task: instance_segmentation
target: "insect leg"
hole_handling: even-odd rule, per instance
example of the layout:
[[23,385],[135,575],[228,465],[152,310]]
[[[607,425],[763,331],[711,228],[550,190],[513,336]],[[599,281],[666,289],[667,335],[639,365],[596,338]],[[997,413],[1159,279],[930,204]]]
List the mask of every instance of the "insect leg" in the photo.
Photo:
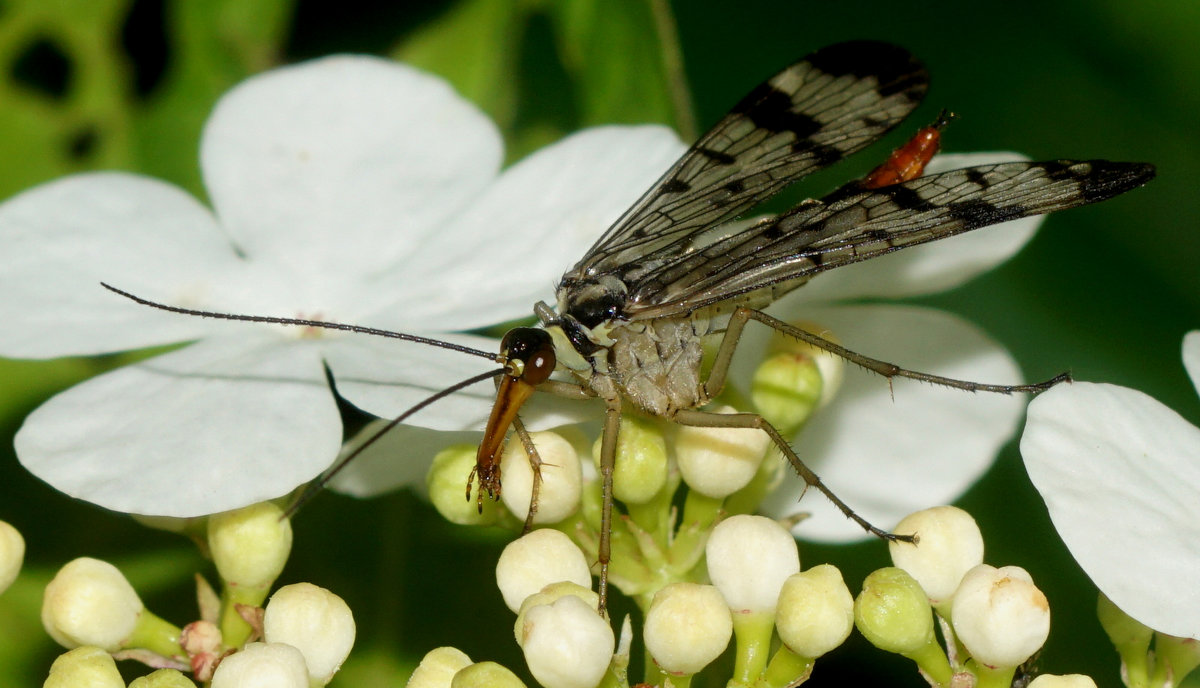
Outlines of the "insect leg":
[[751,413],[720,414],[692,409],[678,410],[672,419],[683,425],[701,427],[759,429],[766,432],[776,446],[807,485],[816,489],[840,510],[844,515],[873,535],[889,541],[916,542],[916,536],[895,534],[878,528],[860,516],[838,497],[823,482],[798,456],[778,430],[760,415]]
[[613,477],[621,414],[621,400],[617,399],[605,399],[606,407],[605,421],[602,437],[600,469],[602,484],[602,505],[600,534],[597,559],[600,569],[598,587],[600,613],[606,616],[608,569],[611,556],[610,550],[613,498]]
[[[622,405],[620,398],[605,399],[606,412],[601,444],[600,470],[602,485],[602,499],[601,522],[597,555],[597,561],[600,569],[598,578],[599,612],[606,616],[608,568],[611,557],[611,531],[613,504],[613,476]],[[595,392],[576,384],[551,380],[541,384],[538,389],[564,398],[584,400],[596,398]]]
[[529,510],[523,528],[522,534],[528,533],[532,528],[538,505],[538,498],[542,481],[541,468],[543,463],[531,438],[521,419],[517,417],[513,421],[515,432],[520,440],[528,458],[532,473],[532,481]]
[[784,334],[831,353],[851,363],[878,374],[890,380],[896,377],[905,378],[972,392],[982,391],[1005,394],[1018,393],[1039,393],[1059,383],[1070,381],[1070,373],[1062,373],[1050,379],[1037,383],[1014,385],[989,384],[940,376],[922,372],[908,370],[891,363],[872,358],[847,349],[829,340],[756,310],[742,307],[735,310],[731,316],[708,379],[705,384],[706,393],[710,399],[720,392],[723,386],[728,367],[744,326],[750,320],[756,320]]

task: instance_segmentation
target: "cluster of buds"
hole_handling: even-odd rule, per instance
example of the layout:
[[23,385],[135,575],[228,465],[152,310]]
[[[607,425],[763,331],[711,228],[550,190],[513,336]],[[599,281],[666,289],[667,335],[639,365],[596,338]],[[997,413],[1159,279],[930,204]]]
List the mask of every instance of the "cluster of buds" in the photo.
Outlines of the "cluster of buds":
[[114,565],[97,559],[79,558],[62,567],[46,588],[42,608],[43,625],[50,636],[69,650],[54,662],[46,686],[126,687],[114,659],[136,659],[158,670],[129,684],[131,688],[194,688],[193,680],[219,688],[254,684],[296,688],[327,685],[346,658],[354,641],[355,627],[350,610],[340,597],[315,585],[302,583],[284,586],[269,594],[292,549],[291,524],[277,505],[264,503],[208,517],[205,522],[175,522],[179,529],[196,535],[213,560],[223,586],[219,594],[198,575],[197,584],[200,619],[179,628],[147,610],[133,586]]
[[[997,568],[983,563],[983,539],[973,518],[960,508],[946,506],[919,511],[902,520],[895,532],[917,535],[915,544],[897,541],[889,543],[894,567],[880,569],[868,575],[854,604],[855,626],[875,647],[911,658],[932,686],[965,685],[1001,688],[1011,686],[1017,670],[1040,650],[1048,637],[1050,622],[1049,602],[1024,569],[1014,566]],[[1095,686],[1090,678],[1038,676],[1038,686]],[[935,625],[939,623],[944,646],[938,643]]]
[[[703,552],[711,584],[676,580],[657,589],[645,606],[642,640],[648,659],[644,683],[684,686],[725,651],[733,638],[736,655],[733,684],[768,688],[793,685],[809,676],[815,659],[843,643],[853,627],[853,598],[835,567],[823,565],[801,572],[796,541],[780,523],[762,516],[738,515],[722,520],[712,529]],[[619,642],[607,619],[599,613],[584,552],[561,531],[546,528],[533,531],[508,545],[497,564],[497,583],[508,606],[516,613],[515,636],[531,675],[544,688],[591,688],[598,685],[630,685],[627,675],[632,636],[630,619],[624,619]],[[452,648],[440,648],[428,654],[410,680],[411,688],[441,688],[465,684],[467,677],[482,673],[501,686],[523,686],[514,672],[492,663],[472,663],[464,653]],[[776,630],[783,643],[772,655],[771,649]]]

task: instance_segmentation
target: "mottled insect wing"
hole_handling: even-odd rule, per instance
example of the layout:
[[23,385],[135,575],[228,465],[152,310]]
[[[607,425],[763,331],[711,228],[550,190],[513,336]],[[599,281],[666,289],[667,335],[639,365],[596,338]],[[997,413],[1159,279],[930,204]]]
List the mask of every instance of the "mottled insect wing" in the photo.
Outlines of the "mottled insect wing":
[[823,271],[997,223],[1098,202],[1145,184],[1156,174],[1151,164],[1090,161],[1016,162],[960,169],[862,192],[849,185],[822,200],[806,202],[777,217],[764,220],[660,267],[650,280],[629,285],[630,297],[623,313],[633,320],[686,314],[703,307],[783,283],[794,286]]
[[918,105],[928,89],[928,76],[922,65],[908,52],[891,44],[869,41],[854,41],[826,47],[789,66],[753,90],[676,162],[592,247],[565,279],[580,279],[613,272],[623,281],[653,272],[655,266],[648,256],[684,251],[688,236],[735,218],[803,176],[834,163],[877,140],[906,117]]

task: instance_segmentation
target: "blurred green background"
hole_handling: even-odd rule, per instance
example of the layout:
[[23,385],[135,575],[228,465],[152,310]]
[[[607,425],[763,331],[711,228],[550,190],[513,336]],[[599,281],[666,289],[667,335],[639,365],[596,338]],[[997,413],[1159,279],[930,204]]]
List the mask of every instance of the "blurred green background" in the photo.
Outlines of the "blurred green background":
[[[923,301],[963,314],[1006,344],[1034,380],[1069,368],[1078,379],[1119,383],[1149,392],[1193,422],[1200,421],[1200,403],[1179,362],[1180,338],[1200,324],[1200,237],[1195,186],[1200,177],[1200,2],[1091,0],[965,2],[677,0],[673,8],[699,125],[705,127],[759,80],[812,49],[844,39],[879,38],[902,44],[924,60],[933,75],[933,90],[910,124],[921,126],[946,107],[962,116],[948,131],[948,151],[1017,150],[1035,158],[1104,158],[1154,162],[1160,174],[1151,185],[1113,201],[1053,217],[1017,259],[954,292]],[[203,196],[195,158],[199,130],[218,95],[250,73],[341,50],[402,57],[447,77],[500,122],[511,145],[510,160],[579,126],[610,122],[674,121],[650,10],[640,1],[290,2],[267,0],[3,0],[0,14],[0,198],[74,170],[118,168],[162,177]],[[347,598],[359,622],[359,644],[335,685],[397,685],[424,652],[438,645],[457,645],[473,658],[524,667],[490,571],[509,534],[458,529],[441,521],[429,507],[407,494],[360,502],[328,493],[298,516],[295,554],[281,582],[312,581]],[[187,542],[62,496],[28,475],[12,457],[10,438],[29,409],[72,382],[121,361],[0,362],[0,518],[17,525],[28,541],[27,567],[18,583],[0,598],[0,686],[39,686],[58,648],[42,633],[38,616],[41,587],[65,561],[84,554],[109,559],[126,571],[153,610],[180,624],[194,615],[190,576],[210,570]],[[1094,620],[1095,589],[1064,551],[1023,471],[1014,443],[962,502],[984,528],[989,563],[1025,566],[1050,598],[1055,621],[1039,670],[1093,675],[1101,686],[1118,684],[1117,659]],[[924,685],[906,661],[885,656],[854,639],[818,664],[814,684]],[[873,542],[853,547],[801,546],[804,567],[827,561],[840,565],[853,591],[867,571],[887,563],[885,547]],[[820,179],[814,193],[867,169],[886,148]]]

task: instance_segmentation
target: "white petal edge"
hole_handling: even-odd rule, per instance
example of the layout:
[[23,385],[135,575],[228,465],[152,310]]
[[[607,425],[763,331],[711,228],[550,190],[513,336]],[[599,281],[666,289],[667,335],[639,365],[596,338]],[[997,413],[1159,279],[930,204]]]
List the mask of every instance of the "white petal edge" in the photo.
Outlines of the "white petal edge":
[[0,205],[0,323],[0,354],[13,357],[42,358],[112,352],[186,340],[214,330],[213,321],[167,315],[134,303],[100,287],[101,280],[148,298],[179,305],[193,305],[224,289],[244,267],[207,208],[180,189],[157,180],[124,173],[93,173],[67,177],[27,191]]
[[[1045,216],[1034,216],[1007,222],[905,249],[861,263],[849,265],[821,275],[796,293],[793,298],[810,302],[871,297],[897,298],[936,293],[954,288],[1006,261],[1018,252],[1033,237]],[[1007,152],[938,155],[928,166],[927,175],[971,166],[1029,160],[1023,155]]]
[[370,273],[413,249],[453,211],[478,194],[496,174],[502,157],[502,141],[489,119],[439,78],[398,63],[367,56],[338,55],[275,70],[250,78],[226,94],[218,103],[205,128],[200,154],[204,179],[221,221],[248,256],[270,257],[312,280],[333,280]]
[[382,283],[398,285],[393,289],[379,293],[402,293],[405,299],[379,307],[380,316],[397,318],[396,326],[428,330],[451,331],[477,328],[531,315],[535,300],[553,301],[553,289],[562,274],[575,264],[612,223],[645,192],[686,149],[672,130],[659,126],[604,126],[580,131],[538,151],[507,170],[461,214],[436,231],[401,266],[400,271],[380,278]]
[[[328,487],[337,492],[359,498],[368,498],[404,487],[410,487],[423,496],[427,494],[425,479],[434,456],[442,450],[454,444],[478,444],[481,433],[468,431],[456,432],[433,430],[400,424],[374,442],[332,479]],[[345,446],[343,454],[353,450],[372,435],[386,425],[387,421],[380,420],[369,424]]]
[[1185,369],[1195,388],[1198,394],[1200,394],[1200,330],[1195,330],[1186,334],[1183,340],[1182,347],[1182,358]]
[[1196,572],[1200,564],[1200,430],[1147,394],[1114,385],[1079,382],[1050,389],[1032,402],[1020,448],[1030,477],[1046,502],[1053,523],[1076,560],[1108,598],[1129,615],[1155,630],[1175,636],[1200,638],[1200,588],[1196,584]]
[[335,457],[341,442],[341,420],[327,385],[317,347],[303,340],[286,347],[274,338],[209,340],[96,377],[54,397],[27,417],[14,442],[19,459],[28,470],[63,492],[116,511],[157,516],[194,517],[223,511],[281,496],[320,473]]
[[[332,371],[339,394],[363,411],[382,418],[394,419],[431,395],[473,375],[501,368],[495,362],[466,354],[419,344],[366,337],[329,339],[324,348],[325,360]],[[483,430],[495,398],[495,386],[490,378],[432,403],[404,421],[407,425],[441,431]],[[566,400],[542,392],[534,395],[521,413],[529,429],[543,429],[594,417],[601,412],[590,402]],[[499,351],[498,340],[469,335],[439,335],[439,338],[485,351]]]
[[[873,524],[888,530],[912,511],[953,502],[989,468],[1000,448],[1010,440],[1016,430],[1025,400],[1018,396],[968,392],[898,379],[891,385],[881,377],[848,365],[843,386],[834,402],[817,413],[794,444],[798,454],[844,502]],[[937,310],[905,306],[848,306],[806,309],[803,317],[830,329],[847,348],[915,370],[984,383],[1012,384],[1020,381],[1020,370],[1006,350],[971,323]],[[763,510],[778,517],[803,511],[812,513],[793,530],[799,538],[827,542],[847,542],[871,537],[813,490],[799,503],[804,482],[789,474],[782,485],[769,499]]]

